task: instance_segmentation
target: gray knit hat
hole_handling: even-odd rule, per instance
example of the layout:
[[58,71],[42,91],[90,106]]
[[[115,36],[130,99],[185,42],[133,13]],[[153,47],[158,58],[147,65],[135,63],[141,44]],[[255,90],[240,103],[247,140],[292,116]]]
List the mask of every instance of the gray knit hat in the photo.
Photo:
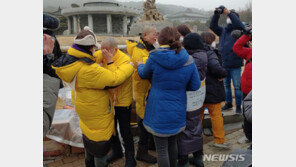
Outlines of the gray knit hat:
[[85,25],[84,30],[80,31],[77,35],[74,40],[74,44],[76,44],[84,46],[89,46],[94,45],[98,47],[100,47],[100,46],[97,41],[96,35],[92,32],[88,26],[86,26]]

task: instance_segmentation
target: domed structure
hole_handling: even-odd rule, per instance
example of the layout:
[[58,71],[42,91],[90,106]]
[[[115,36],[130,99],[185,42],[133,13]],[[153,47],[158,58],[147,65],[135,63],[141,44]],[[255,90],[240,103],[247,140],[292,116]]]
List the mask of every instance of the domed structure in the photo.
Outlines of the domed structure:
[[134,21],[134,19],[138,16],[140,12],[138,10],[119,5],[120,4],[113,0],[86,0],[82,7],[75,7],[64,9],[60,12],[63,16],[67,17],[68,21],[68,30],[70,34],[77,34],[84,26],[88,26],[97,34],[102,34],[117,35],[115,34],[123,35],[127,35],[129,27],[131,26]]

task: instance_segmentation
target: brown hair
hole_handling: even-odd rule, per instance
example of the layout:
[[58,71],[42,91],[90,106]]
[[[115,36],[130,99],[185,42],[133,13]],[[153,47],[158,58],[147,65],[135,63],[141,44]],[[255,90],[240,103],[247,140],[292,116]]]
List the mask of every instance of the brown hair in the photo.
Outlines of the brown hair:
[[188,28],[189,27],[184,24],[177,26],[177,29],[180,34],[185,37],[187,34],[191,33],[191,30]]
[[169,45],[171,50],[175,50],[177,54],[178,53],[179,53],[182,47],[182,45],[179,40],[180,36],[176,28],[174,27],[166,27],[161,30],[159,35],[158,37],[158,41],[160,45]]
[[215,35],[213,33],[209,32],[202,32],[201,35],[202,40],[206,43],[208,44],[212,44],[213,41],[215,41]]

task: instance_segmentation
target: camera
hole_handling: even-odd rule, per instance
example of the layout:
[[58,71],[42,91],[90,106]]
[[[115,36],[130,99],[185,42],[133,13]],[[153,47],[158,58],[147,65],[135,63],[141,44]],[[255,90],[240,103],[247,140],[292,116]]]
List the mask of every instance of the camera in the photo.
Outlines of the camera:
[[247,35],[252,36],[252,26],[249,24],[245,23],[245,28],[242,30],[235,30],[231,32],[231,36],[235,39],[239,39],[243,34]]
[[244,34],[248,35],[252,35],[252,28],[251,27],[247,27],[246,29],[245,27]]
[[222,14],[224,12],[225,6],[222,5],[220,6],[219,7],[215,9],[214,13],[217,14]]

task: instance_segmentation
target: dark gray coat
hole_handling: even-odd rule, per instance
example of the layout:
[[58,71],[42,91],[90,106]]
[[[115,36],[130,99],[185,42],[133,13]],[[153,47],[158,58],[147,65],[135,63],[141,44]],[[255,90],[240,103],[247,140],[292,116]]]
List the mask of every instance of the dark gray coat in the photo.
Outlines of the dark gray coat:
[[244,114],[244,115],[246,119],[249,123],[252,123],[252,90],[245,98],[243,102]]
[[[197,151],[202,150],[203,146],[202,130],[201,123],[200,115],[202,108],[200,108],[194,111],[187,111],[186,114],[186,127],[184,131],[179,134],[178,147],[179,145],[179,155],[186,155]],[[188,50],[188,53],[194,58],[199,74],[201,80],[202,82],[205,78],[207,71],[207,66],[208,62],[207,53],[203,50]],[[205,97],[205,91],[204,89],[204,93],[203,100]]]
[[179,149],[179,155],[187,155],[194,152],[201,150],[202,150],[203,146],[202,130],[201,123],[200,114],[202,110],[202,108],[199,109],[195,111],[189,112],[186,113],[186,129],[182,132],[179,135],[178,145]]
[[208,60],[206,51],[204,50],[197,49],[195,50],[187,50],[188,54],[192,56],[194,59],[196,67],[197,67],[201,82],[206,77],[207,69]]
[[54,77],[52,77],[46,74],[43,74],[43,136],[44,138],[47,132],[50,128],[52,122],[58,96],[59,89],[60,85],[60,80]]

